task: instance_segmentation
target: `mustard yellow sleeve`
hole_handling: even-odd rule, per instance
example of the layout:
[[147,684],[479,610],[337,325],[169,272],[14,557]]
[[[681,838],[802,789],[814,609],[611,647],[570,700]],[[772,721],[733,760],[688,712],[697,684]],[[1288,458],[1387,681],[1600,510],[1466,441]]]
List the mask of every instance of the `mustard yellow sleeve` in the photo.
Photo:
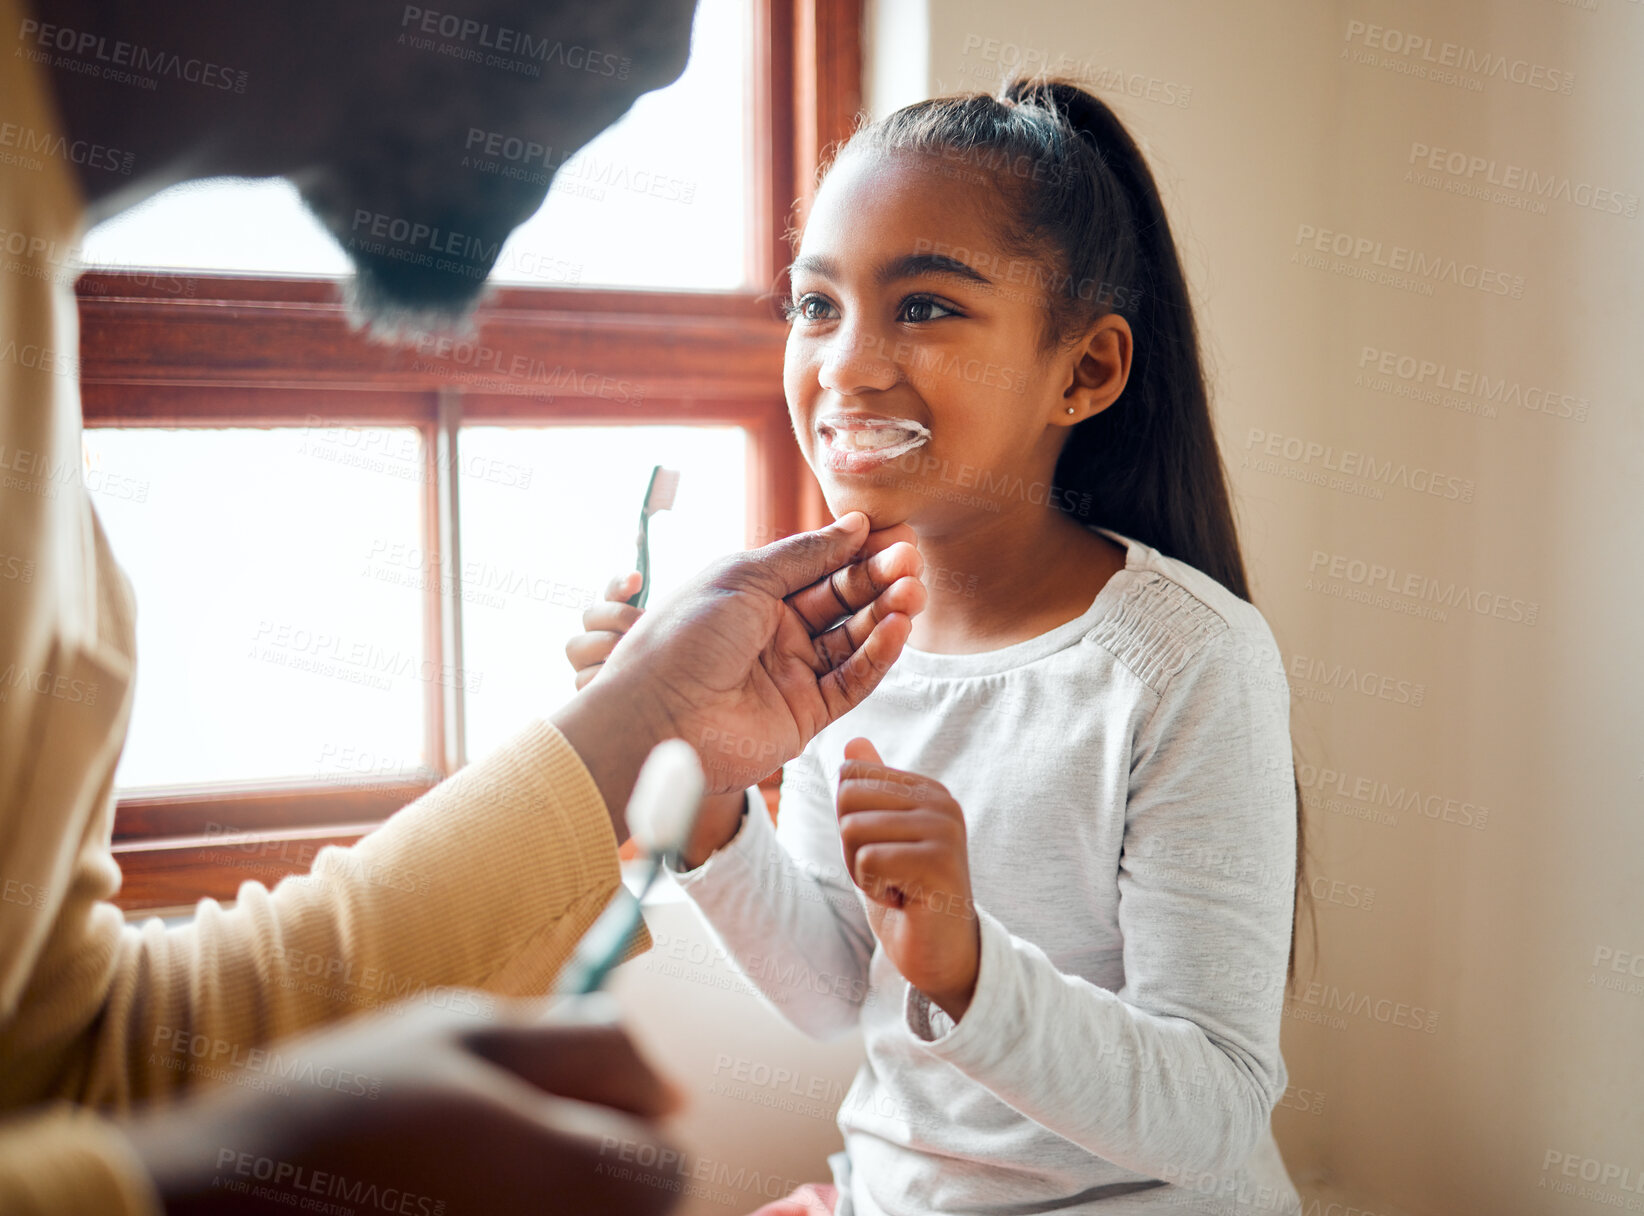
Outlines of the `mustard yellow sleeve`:
[[[596,919],[621,882],[615,840],[603,799],[576,753],[553,726],[540,721],[406,808],[353,847],[322,849],[309,876],[287,879],[271,892],[256,883],[242,884],[232,910],[205,899],[187,926],[167,929],[157,920],[122,928],[107,954],[106,973],[79,986],[78,1015],[56,1023],[84,1028],[52,1044],[50,1027],[37,1023],[25,1036],[32,1049],[5,1062],[35,1075],[25,1090],[115,1110],[210,1079],[277,1092],[295,1063],[262,1047],[332,1019],[410,999],[491,1015],[491,997],[544,994],[583,931]],[[89,939],[74,965],[91,968],[101,953]]]
[[70,1213],[96,1213],[100,1216],[161,1216],[161,1203],[145,1170],[126,1140],[112,1124],[82,1109],[64,1106],[37,1115],[0,1121],[0,1211],[10,1216],[65,1216]]

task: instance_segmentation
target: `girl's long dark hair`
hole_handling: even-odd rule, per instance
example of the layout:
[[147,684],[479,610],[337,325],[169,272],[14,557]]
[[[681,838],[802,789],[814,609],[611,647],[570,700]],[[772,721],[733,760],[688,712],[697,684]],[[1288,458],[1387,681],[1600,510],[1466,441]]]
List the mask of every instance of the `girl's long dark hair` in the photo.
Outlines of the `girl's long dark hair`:
[[[1041,268],[1036,279],[1047,309],[1046,344],[1052,347],[1085,334],[1096,318],[1114,311],[1131,323],[1133,362],[1127,386],[1115,404],[1073,427],[1056,465],[1057,501],[1078,518],[1137,539],[1208,574],[1244,601],[1251,598],[1225,473],[1212,426],[1198,333],[1184,273],[1155,179],[1133,138],[1107,104],[1068,81],[1018,79],[997,96],[965,94],[914,103],[858,131],[840,152],[913,150],[941,158],[950,174],[972,174],[1003,194],[999,236],[1006,249]],[[1303,900],[1304,808],[1297,780],[1297,909]],[[1296,953],[1293,933],[1290,960],[1293,973]]]

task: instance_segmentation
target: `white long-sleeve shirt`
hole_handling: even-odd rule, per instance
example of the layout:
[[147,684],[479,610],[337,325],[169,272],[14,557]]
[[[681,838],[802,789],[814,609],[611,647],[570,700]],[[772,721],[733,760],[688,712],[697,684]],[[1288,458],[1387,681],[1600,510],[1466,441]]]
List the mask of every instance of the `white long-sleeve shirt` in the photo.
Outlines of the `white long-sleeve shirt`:
[[[907,650],[877,692],[826,730],[785,770],[777,826],[753,809],[735,839],[679,881],[763,995],[800,1029],[824,1038],[862,1026],[867,1058],[837,1115],[847,1150],[833,1159],[842,1216],[1187,1211],[1281,1213],[1300,1206],[1270,1133],[1269,1116],[1287,1081],[1279,1041],[1293,902],[1296,831],[1287,688],[1281,657],[1263,615],[1200,571],[1105,529],[1128,556],[1083,615],[1035,638],[990,652],[952,655]],[[846,741],[867,736],[890,766],[938,779],[963,807],[982,954],[974,998],[958,1025],[903,979],[868,928],[864,898],[845,872],[833,794]]]

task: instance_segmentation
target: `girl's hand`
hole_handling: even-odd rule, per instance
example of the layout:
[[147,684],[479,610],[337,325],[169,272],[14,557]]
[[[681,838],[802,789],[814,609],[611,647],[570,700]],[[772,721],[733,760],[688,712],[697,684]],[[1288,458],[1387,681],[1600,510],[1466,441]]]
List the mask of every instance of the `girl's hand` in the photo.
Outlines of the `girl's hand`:
[[582,622],[586,632],[571,639],[566,646],[566,654],[575,672],[575,687],[579,691],[598,674],[600,668],[622,638],[643,615],[643,611],[626,603],[638,590],[641,576],[637,571],[613,579],[606,587],[604,599],[593,604],[584,612]]
[[847,871],[869,899],[868,917],[871,928],[902,976],[958,1022],[974,995],[980,960],[980,930],[971,896],[966,833],[962,810],[945,788],[931,779],[885,766],[870,741],[858,737],[847,744],[836,800]]

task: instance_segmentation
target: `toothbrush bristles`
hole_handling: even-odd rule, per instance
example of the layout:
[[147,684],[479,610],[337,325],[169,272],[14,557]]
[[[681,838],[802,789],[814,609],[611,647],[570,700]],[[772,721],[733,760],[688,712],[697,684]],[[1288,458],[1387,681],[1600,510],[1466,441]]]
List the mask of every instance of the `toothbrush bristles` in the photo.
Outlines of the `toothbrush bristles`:
[[646,504],[646,512],[649,514],[672,508],[680,479],[679,471],[658,467],[655,472]]
[[627,806],[628,828],[642,850],[653,856],[677,854],[688,842],[702,799],[705,781],[699,757],[688,743],[676,738],[657,744],[641,767]]

